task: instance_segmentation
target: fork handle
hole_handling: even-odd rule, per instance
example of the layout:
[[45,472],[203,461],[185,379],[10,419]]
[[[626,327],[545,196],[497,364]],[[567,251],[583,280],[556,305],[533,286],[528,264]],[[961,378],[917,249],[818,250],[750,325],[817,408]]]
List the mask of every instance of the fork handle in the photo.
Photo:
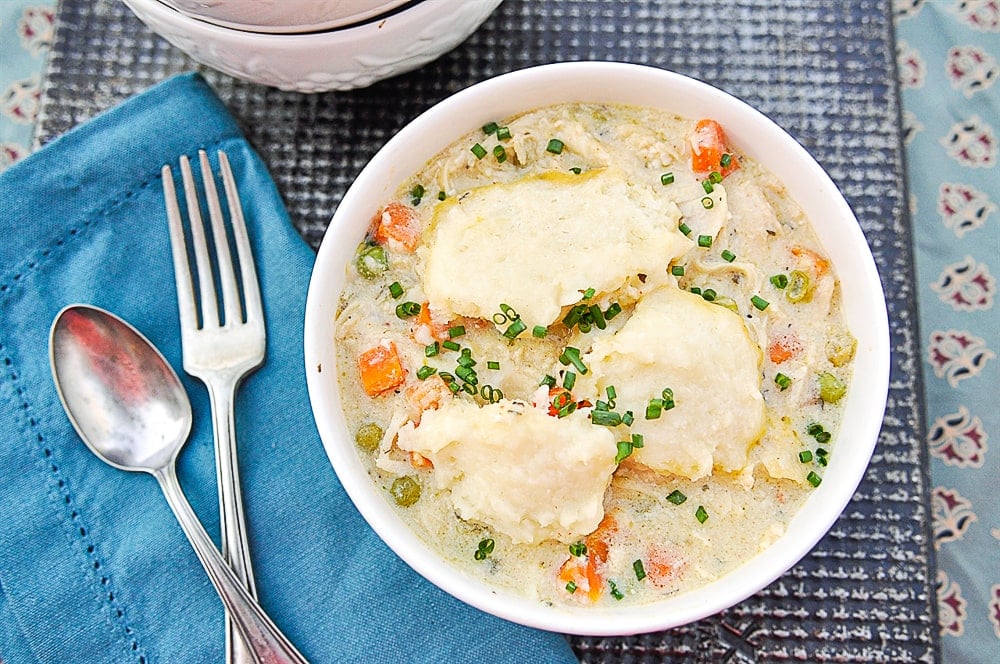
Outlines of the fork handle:
[[[207,385],[210,396],[213,421],[221,527],[222,555],[234,574],[251,596],[256,598],[256,589],[252,570],[239,476],[234,403],[238,379],[232,378],[221,381],[208,381]],[[249,649],[236,629],[231,615],[227,611],[226,622],[226,664],[253,664],[254,660]]]

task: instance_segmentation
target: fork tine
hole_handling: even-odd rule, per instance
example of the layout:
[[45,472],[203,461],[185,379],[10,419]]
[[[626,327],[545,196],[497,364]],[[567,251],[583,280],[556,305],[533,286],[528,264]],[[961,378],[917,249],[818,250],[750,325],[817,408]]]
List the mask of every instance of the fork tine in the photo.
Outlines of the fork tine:
[[247,319],[248,324],[255,321],[263,322],[261,298],[258,280],[246,225],[234,176],[226,153],[220,150],[218,154],[221,173],[229,207],[234,239],[240,265]]
[[[226,325],[242,324],[242,309],[222,211],[214,176],[206,152],[199,149],[199,157],[215,248],[220,285],[222,290],[222,300]],[[230,216],[232,217],[232,201],[229,200]]]
[[201,319],[203,325],[210,321],[214,323],[219,320],[219,316],[214,287],[214,282],[203,223],[194,179],[188,158],[182,154],[180,161],[181,170],[191,230],[191,238],[197,271],[201,310]]
[[189,264],[182,219],[172,173],[169,165],[164,165],[161,170],[172,252],[176,288],[178,296],[180,325],[182,330],[197,328],[197,305],[194,297],[192,276]]

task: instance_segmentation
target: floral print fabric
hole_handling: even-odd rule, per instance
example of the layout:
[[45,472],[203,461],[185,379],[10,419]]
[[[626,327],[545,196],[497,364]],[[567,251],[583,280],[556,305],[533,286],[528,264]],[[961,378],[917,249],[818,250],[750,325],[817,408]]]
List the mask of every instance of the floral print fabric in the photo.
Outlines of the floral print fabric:
[[1000,450],[992,449],[1000,439],[998,355],[1000,351],[1000,310],[997,306],[997,276],[1000,272],[1000,80],[1000,3],[995,0],[895,0],[898,62],[915,247],[916,272],[927,409],[927,440],[931,463],[933,529],[938,566],[937,582],[943,662],[993,662],[1000,651],[1000,496],[995,489],[1000,468]]

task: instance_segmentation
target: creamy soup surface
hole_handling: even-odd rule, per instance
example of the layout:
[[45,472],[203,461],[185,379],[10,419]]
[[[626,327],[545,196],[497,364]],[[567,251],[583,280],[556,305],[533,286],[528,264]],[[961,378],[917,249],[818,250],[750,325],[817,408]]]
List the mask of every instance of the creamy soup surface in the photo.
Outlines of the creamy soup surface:
[[503,119],[463,136],[403,184],[391,202],[374,203],[372,228],[350,265],[333,331],[344,411],[369,475],[410,526],[429,546],[470,575],[540,602],[589,606],[644,603],[701,586],[726,574],[773,544],[824,476],[852,372],[855,342],[844,322],[837,276],[803,213],[776,178],[728,143],[724,128],[710,118],[685,119],[653,108],[566,103]]

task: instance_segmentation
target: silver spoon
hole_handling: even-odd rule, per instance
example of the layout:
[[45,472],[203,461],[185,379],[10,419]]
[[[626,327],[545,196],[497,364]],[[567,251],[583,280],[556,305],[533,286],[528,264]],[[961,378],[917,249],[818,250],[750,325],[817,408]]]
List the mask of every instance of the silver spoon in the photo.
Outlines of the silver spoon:
[[72,424],[89,449],[108,464],[122,470],[147,472],[155,477],[175,515],[237,627],[260,664],[284,663],[307,664],[305,659],[273,623],[229,569],[193,511],[178,482],[175,467],[177,456],[189,435],[192,422],[191,405],[176,374],[156,348],[132,326],[105,310],[85,305],[69,305],[56,316],[50,332],[50,361],[57,391]]

